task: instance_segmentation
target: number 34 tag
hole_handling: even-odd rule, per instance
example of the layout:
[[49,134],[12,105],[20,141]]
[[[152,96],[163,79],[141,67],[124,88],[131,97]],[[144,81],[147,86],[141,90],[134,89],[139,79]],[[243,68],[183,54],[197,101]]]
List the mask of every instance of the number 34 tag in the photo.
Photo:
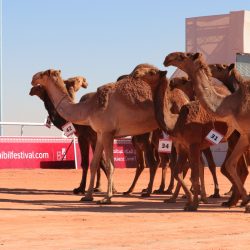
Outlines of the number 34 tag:
[[208,134],[205,139],[210,142],[214,144],[219,144],[223,137],[223,135],[222,135],[218,132],[216,130],[212,129]]
[[158,152],[163,153],[171,153],[172,144],[172,140],[168,139],[159,139],[159,141]]
[[69,137],[69,136],[73,135],[76,131],[72,123],[70,122],[66,123],[63,127],[62,125],[62,129],[64,132],[65,136]]

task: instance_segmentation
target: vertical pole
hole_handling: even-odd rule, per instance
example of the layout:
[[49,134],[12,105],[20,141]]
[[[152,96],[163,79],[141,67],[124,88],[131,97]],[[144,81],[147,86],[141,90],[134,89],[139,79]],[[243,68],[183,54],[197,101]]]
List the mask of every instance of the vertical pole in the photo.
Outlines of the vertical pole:
[[[2,86],[2,81],[3,77],[2,70],[2,45],[3,47],[2,40],[3,33],[2,24],[3,18],[2,16],[3,12],[2,8],[3,8],[2,4],[2,0],[0,0],[0,122],[2,122],[2,114],[3,116],[2,112],[3,108],[2,105],[3,101]],[[0,136],[4,135],[3,134],[3,129],[1,124],[0,126]]]
[[76,139],[75,135],[73,135],[73,140],[74,144],[73,142],[74,147],[74,151],[75,165],[75,169],[78,169],[77,155],[76,142],[77,137]]

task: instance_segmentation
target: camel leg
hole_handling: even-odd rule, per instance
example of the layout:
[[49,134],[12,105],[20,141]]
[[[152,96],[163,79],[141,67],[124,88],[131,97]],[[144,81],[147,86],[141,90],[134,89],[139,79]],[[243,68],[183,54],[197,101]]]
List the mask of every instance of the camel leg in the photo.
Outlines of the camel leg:
[[210,198],[220,198],[219,189],[218,181],[217,178],[216,169],[216,165],[214,161],[212,153],[210,148],[206,148],[208,149],[203,150],[203,152],[206,158],[208,165],[210,171],[212,175],[214,184],[214,194],[211,195]]
[[85,192],[87,175],[88,171],[89,161],[89,144],[88,140],[86,140],[83,136],[79,136],[78,138],[79,146],[81,154],[81,158],[82,176],[81,181],[79,187],[75,188],[73,191],[74,194],[84,194]]
[[226,171],[227,171],[232,179],[234,187],[235,187],[237,191],[240,195],[242,199],[242,201],[241,205],[243,206],[247,204],[249,200],[249,198],[242,182],[242,181],[237,172],[237,164],[239,160],[242,155],[242,152],[245,152],[249,145],[248,137],[245,135],[241,135],[233,151],[226,161],[225,166]]
[[160,165],[162,169],[162,175],[161,182],[160,186],[158,190],[154,190],[154,192],[152,193],[158,194],[162,194],[164,193],[166,177],[167,169],[169,164],[170,158],[171,157],[167,154],[160,153],[159,155],[161,160],[160,163]]
[[203,203],[207,204],[208,202],[206,194],[205,186],[204,171],[205,164],[203,160],[202,155],[200,158],[199,171],[200,175],[201,189],[200,191],[201,199],[203,202]]
[[[220,170],[223,175],[227,177],[230,182],[232,183],[234,182],[233,181],[229,173],[228,174],[226,167],[225,169],[225,164],[230,155],[233,150],[235,146],[238,141],[240,135],[239,132],[235,131],[230,136],[228,139],[228,148],[225,159],[224,160],[222,165],[221,166]],[[236,204],[240,197],[238,192],[238,194],[238,198],[235,204],[232,203],[232,200],[236,200],[236,196],[235,193],[233,195],[233,184],[232,185],[229,191],[225,193],[225,195],[229,195],[231,196],[228,201],[222,203],[222,206],[230,207]],[[237,192],[236,189],[234,189],[234,193],[235,192]],[[233,199],[231,198],[234,197]]]
[[149,166],[150,174],[150,180],[148,186],[146,190],[143,190],[142,197],[148,197],[150,196],[152,192],[153,184],[156,172],[158,168],[159,164],[159,160],[156,160],[154,156],[154,150],[152,144],[148,145],[147,146],[145,154],[145,158],[148,166]]
[[[243,184],[244,184],[246,179],[248,175],[248,168],[247,164],[244,153],[240,158],[237,165],[237,173],[242,183]],[[233,185],[231,188],[231,195],[228,201],[227,202],[223,202],[222,206],[230,207],[235,206],[241,197],[239,193],[235,187]]]
[[90,169],[91,177],[89,187],[86,195],[80,200],[83,201],[92,201],[93,199],[93,193],[95,178],[96,173],[97,169],[99,166],[100,160],[102,156],[103,148],[102,140],[101,139],[101,135],[98,134],[97,136],[97,140],[96,147],[94,152],[92,161],[90,165]]
[[170,182],[168,187],[166,191],[165,190],[165,194],[172,194],[172,191],[174,187],[174,173],[177,160],[177,155],[175,147],[174,146],[171,152],[170,159],[170,164],[169,164],[171,172]]
[[185,207],[184,210],[187,211],[196,211],[199,205],[199,200],[198,196],[200,191],[200,187],[199,180],[200,175],[199,171],[200,167],[200,158],[201,154],[200,152],[200,148],[199,144],[191,144],[190,147],[189,153],[189,157],[191,169],[191,181],[193,189],[193,201],[190,203],[188,202]]
[[[172,203],[176,203],[176,200],[179,194],[181,186],[181,183],[179,182],[178,181],[174,192],[172,196],[171,197],[171,198],[165,200],[164,202]],[[184,179],[188,171],[189,167],[189,165],[187,161],[187,157],[186,159],[186,160],[185,164],[183,161],[182,169],[183,177],[182,175],[183,179]],[[186,194],[185,197],[186,199]]]
[[[177,162],[175,168],[175,177],[178,182],[177,181],[177,185],[178,187],[178,183],[182,187],[185,193],[188,200],[188,203],[186,204],[192,204],[193,202],[193,196],[192,194],[185,183],[183,177],[183,167],[184,165],[187,161],[187,157],[188,157],[186,152],[184,151],[186,150],[181,149],[179,145],[178,145],[177,149],[176,147],[178,157],[177,160]],[[163,202],[168,202],[168,200],[167,200]]]
[[135,147],[136,151],[136,155],[137,163],[136,173],[132,184],[128,190],[129,191],[127,191],[122,194],[126,195],[131,194],[129,193],[133,192],[135,186],[138,180],[138,179],[143,171],[145,167],[144,158],[142,150],[137,147]]
[[102,139],[105,155],[106,162],[107,166],[107,172],[108,184],[106,196],[101,200],[96,203],[100,204],[111,204],[111,200],[113,193],[113,188],[112,190],[113,184],[113,178],[114,166],[113,147],[113,137],[111,133],[105,133],[103,134],[102,135]]

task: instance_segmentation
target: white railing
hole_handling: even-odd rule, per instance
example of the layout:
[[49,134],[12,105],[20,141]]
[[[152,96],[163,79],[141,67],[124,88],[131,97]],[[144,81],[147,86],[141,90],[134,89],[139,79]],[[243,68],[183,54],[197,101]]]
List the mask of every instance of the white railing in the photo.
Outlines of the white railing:
[[[44,127],[45,125],[45,123],[36,123],[20,122],[0,122],[0,127],[5,126],[20,126],[20,136],[23,136],[23,130],[25,126],[29,127],[29,126],[33,127],[35,126]],[[74,154],[75,166],[76,170],[78,165],[77,160],[77,156],[76,141],[77,139],[74,134],[71,138],[72,138],[73,145],[74,149]],[[51,126],[54,126],[52,123]],[[66,151],[65,154],[67,153]]]

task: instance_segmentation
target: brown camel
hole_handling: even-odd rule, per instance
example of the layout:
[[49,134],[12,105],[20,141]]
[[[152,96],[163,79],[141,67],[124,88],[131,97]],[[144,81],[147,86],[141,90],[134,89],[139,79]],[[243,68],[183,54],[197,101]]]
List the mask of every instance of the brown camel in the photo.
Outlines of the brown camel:
[[[79,187],[75,188],[72,193],[76,194],[85,193],[86,184],[89,162],[89,150],[91,146],[93,152],[96,145],[97,136],[95,132],[90,126],[79,125],[73,124],[76,130],[76,134],[78,138],[78,140],[81,156],[82,178]],[[30,96],[37,95],[44,103],[45,107],[48,112],[50,118],[53,123],[58,129],[62,130],[62,126],[68,122],[60,116],[55,109],[48,95],[43,87],[39,85],[32,87],[30,91]],[[81,87],[86,88],[87,84],[86,79],[82,77],[73,77],[75,78],[70,78],[64,81],[67,91],[70,97],[74,101],[75,99],[75,94]],[[100,163],[100,166],[97,171],[97,176],[96,185],[94,191],[100,192],[101,190],[100,172],[100,168],[107,174],[105,162],[102,156]]]
[[[176,92],[178,89],[171,90],[169,86],[169,81],[165,80],[158,88],[155,100],[156,110],[156,116],[160,126],[163,130],[170,134],[176,144],[176,147],[178,155],[175,177],[182,186],[188,198],[188,202],[185,208],[187,210],[196,210],[198,206],[199,180],[200,154],[202,150],[211,146],[211,145],[205,138],[208,133],[213,129],[215,129],[224,135],[224,140],[230,136],[234,130],[227,122],[222,119],[218,119],[211,114],[210,114],[203,109],[197,101],[191,102],[183,106],[179,114],[172,113],[171,108],[175,100],[179,98]],[[186,186],[182,176],[182,167],[187,158],[189,158],[191,169],[191,179],[194,190],[194,197],[189,191]],[[220,93],[227,92],[225,88],[217,88],[222,92]],[[173,199],[176,198],[174,194]],[[180,188],[180,184],[177,189]]]
[[83,200],[93,200],[93,189],[96,170],[104,149],[108,173],[108,190],[105,198],[99,202],[107,204],[111,202],[114,165],[113,156],[113,141],[114,137],[121,137],[129,135],[137,135],[152,131],[158,127],[155,117],[153,99],[154,92],[157,86],[166,75],[166,71],[159,71],[156,67],[146,64],[141,64],[134,69],[130,76],[114,84],[109,84],[104,86],[91,96],[84,101],[76,104],[69,98],[59,71],[51,70],[40,72],[34,75],[32,81],[32,85],[42,85],[46,90],[59,114],[66,120],[81,125],[90,125],[97,133],[97,142],[96,147],[91,165],[91,178],[88,192]]
[[[82,178],[79,187],[74,189],[73,192],[74,194],[85,193],[86,182],[89,163],[89,147],[91,146],[93,153],[95,148],[97,135],[95,131],[89,126],[81,125],[74,124],[78,138],[82,161],[81,164],[83,170],[82,173]],[[145,134],[132,137],[133,146],[134,146],[136,150],[137,166],[137,172],[141,173],[145,166],[144,161],[146,159],[151,169],[155,169],[155,164],[156,164],[150,144],[148,140],[150,132]],[[31,96],[36,95],[44,102],[46,110],[48,111],[50,119],[53,123],[58,129],[62,130],[62,126],[68,122],[60,116],[55,109],[45,90],[42,86],[38,85],[32,87],[30,93]],[[66,87],[69,95],[74,102],[75,98],[75,94],[81,87],[85,88],[87,87],[87,83],[85,79],[81,77],[74,77],[68,79],[64,81]],[[99,192],[101,191],[101,183],[100,168],[98,168],[97,173],[96,188],[95,186],[94,191]],[[151,181],[148,186],[148,188],[144,190],[144,196],[150,196],[146,193],[152,193],[148,190],[152,189],[152,177],[150,177]],[[106,175],[106,168],[104,159],[102,157],[100,164],[101,169],[102,169]],[[162,164],[166,164],[164,159],[168,160],[169,156],[165,154],[161,154],[162,161],[161,159]],[[153,173],[149,176],[153,176],[154,176],[155,172],[154,170]],[[171,183],[171,191],[173,188],[173,183]],[[84,100],[86,96],[82,96],[82,100]],[[165,179],[161,182],[165,185]],[[165,170],[167,168],[163,168],[163,173]],[[135,186],[137,179],[134,183]],[[145,153],[145,159],[143,158]],[[164,172],[164,178],[166,174]],[[132,189],[135,187],[130,187]],[[115,190],[113,188],[113,193]]]
[[236,168],[238,162],[243,153],[248,149],[250,137],[250,126],[249,128],[250,117],[249,113],[250,109],[250,86],[249,82],[243,80],[239,74],[238,77],[238,83],[239,87],[237,91],[230,95],[220,94],[216,91],[211,82],[211,73],[201,53],[195,53],[193,54],[189,53],[175,52],[170,54],[165,58],[164,65],[167,66],[175,66],[187,73],[192,81],[197,97],[200,101],[201,105],[215,115],[219,117],[223,117],[228,123],[240,133],[240,137],[232,152],[226,161],[223,169],[220,170],[223,172],[227,172],[230,180],[243,200],[241,204],[243,206],[247,204],[249,200],[249,198],[242,182]]

